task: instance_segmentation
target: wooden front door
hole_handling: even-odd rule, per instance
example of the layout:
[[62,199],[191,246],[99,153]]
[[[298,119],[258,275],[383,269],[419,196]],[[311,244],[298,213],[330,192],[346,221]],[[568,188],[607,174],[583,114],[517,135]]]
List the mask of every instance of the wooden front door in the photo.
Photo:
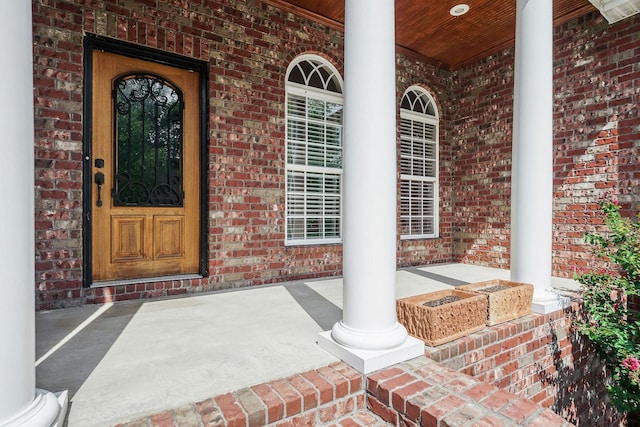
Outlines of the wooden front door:
[[92,282],[144,278],[198,273],[200,242],[200,106],[199,97],[200,73],[96,50],[93,54],[92,74],[92,240]]

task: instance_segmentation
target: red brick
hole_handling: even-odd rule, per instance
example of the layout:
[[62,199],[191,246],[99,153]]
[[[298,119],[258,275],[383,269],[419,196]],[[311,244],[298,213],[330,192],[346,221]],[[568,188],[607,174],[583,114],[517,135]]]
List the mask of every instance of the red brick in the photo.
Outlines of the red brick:
[[486,347],[484,351],[485,355],[485,357],[490,357],[499,354],[501,350],[501,344],[499,343],[495,343]]
[[319,402],[318,403],[319,394],[318,390],[299,374],[288,378],[289,383],[296,389],[303,399],[303,410],[305,411],[314,408],[318,406]]
[[507,363],[502,366],[503,374],[503,375],[507,376],[514,372],[518,369],[518,364],[517,360],[514,360],[512,355],[511,361]]
[[413,396],[419,393],[421,393],[428,388],[432,386],[423,381],[415,381],[403,387],[395,389],[391,394],[391,399],[392,407],[401,413],[405,413],[406,409],[406,402]]
[[363,375],[342,361],[331,366],[338,372],[348,379],[350,388],[349,389],[349,393],[354,393],[358,391],[362,390],[363,379]]
[[322,423],[327,423],[333,420],[336,420],[354,411],[355,409],[355,399],[352,397],[345,398],[333,401],[332,403],[324,406],[319,409],[318,416]]
[[125,424],[121,424],[120,426],[125,427],[148,427],[150,422],[147,416],[142,418],[132,421]]
[[479,405],[472,403],[467,403],[462,406],[444,418],[441,423],[442,427],[456,427],[464,425],[468,425],[474,421],[485,415],[487,411]]
[[209,423],[210,420],[205,421],[198,413],[194,405],[190,405],[175,409],[172,412],[175,426],[201,426],[199,425],[214,427],[216,423]]
[[465,401],[454,395],[450,395],[426,408],[422,409],[421,414],[421,424],[425,427],[438,427],[440,421],[449,414],[461,407],[465,404]]
[[523,331],[519,336],[518,338],[519,344],[523,344],[528,342],[532,340],[533,338],[533,332],[531,331]]
[[398,417],[398,413],[393,409],[384,404],[383,404],[374,397],[370,395],[367,395],[367,405],[368,409],[376,415],[380,417],[387,422],[395,424]]
[[530,427],[560,427],[564,426],[566,421],[561,417],[550,410],[545,410],[538,414],[525,426]]
[[346,378],[343,376],[332,367],[328,366],[317,369],[317,372],[325,378],[328,382],[333,384],[335,396],[336,399],[346,396],[349,392],[349,384]]
[[352,418],[357,422],[359,426],[377,426],[380,424],[380,420],[373,415],[369,412],[365,410],[360,410],[354,414]]
[[436,384],[443,384],[449,382],[457,377],[458,373],[450,370],[443,366],[434,364],[435,365],[429,365],[416,369],[415,373],[423,377],[423,379],[431,383]]
[[278,380],[267,383],[283,400],[285,404],[285,417],[290,417],[300,413],[302,408],[302,398],[298,392],[287,382],[283,380]]
[[218,406],[213,398],[195,404],[197,412],[201,418],[202,422],[205,427],[225,427],[225,421],[222,412]]
[[495,386],[482,382],[481,382],[472,386],[463,392],[463,394],[477,401],[481,401],[482,400],[491,394],[496,392],[498,390]]
[[378,384],[376,395],[380,401],[384,404],[388,405],[390,402],[390,396],[392,391],[396,389],[406,385],[412,382],[416,381],[416,377],[412,376],[406,372],[398,376],[385,380],[380,381]]
[[150,422],[152,427],[174,427],[174,422],[173,417],[170,413],[166,412],[165,413],[155,414],[150,417]]
[[288,419],[283,421],[276,424],[276,426],[281,427],[304,427],[302,426],[311,427],[317,425],[316,420],[316,414],[312,411],[313,412],[308,412]]
[[341,420],[339,423],[340,426],[345,427],[362,427],[361,425],[352,418],[346,418],[348,419]]
[[261,400],[264,404],[266,408],[267,423],[272,423],[283,418],[285,413],[285,407],[284,402],[282,399],[272,388],[265,384],[261,384],[250,387]]
[[497,411],[504,407],[508,404],[515,400],[517,397],[513,394],[503,390],[499,390],[480,401],[481,403],[492,410]]
[[366,404],[365,393],[360,393],[356,395],[356,408],[359,410],[365,409],[366,408]]
[[532,401],[520,398],[517,398],[512,404],[501,410],[501,413],[506,416],[518,423],[522,423],[524,420],[535,412],[541,408]]
[[367,391],[374,394],[377,393],[379,382],[398,376],[402,375],[405,371],[401,369],[397,368],[391,368],[378,371],[371,374],[367,377]]
[[507,352],[504,352],[499,354],[495,356],[496,366],[504,365],[503,364],[511,360],[511,358]]
[[507,426],[507,422],[504,420],[497,417],[493,415],[489,414],[480,419],[479,421],[471,425],[471,427],[503,427]]
[[554,396],[550,396],[540,401],[539,404],[540,405],[545,408],[550,408],[555,402],[555,398]]
[[398,427],[420,427],[419,424],[407,418],[403,415],[399,413]]
[[533,402],[540,404],[540,402],[546,398],[547,396],[547,394],[546,389],[543,389],[543,390],[537,393],[530,398]]
[[231,393],[227,393],[216,397],[214,399],[220,409],[228,427],[244,427],[247,423],[247,418],[239,404],[236,402]]
[[302,376],[306,379],[318,390],[319,396],[319,400],[321,405],[330,402],[334,397],[334,390],[333,386],[316,372],[314,371],[309,371],[302,374]]
[[461,392],[471,387],[477,383],[474,379],[470,377],[465,375],[459,374],[449,382],[446,385],[447,388],[456,392]]

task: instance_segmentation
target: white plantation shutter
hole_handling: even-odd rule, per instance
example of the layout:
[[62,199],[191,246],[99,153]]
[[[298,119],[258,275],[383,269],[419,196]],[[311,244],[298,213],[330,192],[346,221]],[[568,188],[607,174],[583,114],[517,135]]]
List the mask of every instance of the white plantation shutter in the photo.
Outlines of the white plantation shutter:
[[438,175],[439,171],[438,158],[438,117],[433,100],[427,92],[418,87],[410,87],[403,97],[401,104],[400,121],[400,170],[401,174],[400,193],[400,212],[401,238],[429,238],[438,236]]
[[312,55],[305,55],[298,58],[289,68],[286,87],[286,136],[286,244],[312,244],[341,242],[342,175],[342,116],[343,108],[342,81],[337,71],[322,59]]

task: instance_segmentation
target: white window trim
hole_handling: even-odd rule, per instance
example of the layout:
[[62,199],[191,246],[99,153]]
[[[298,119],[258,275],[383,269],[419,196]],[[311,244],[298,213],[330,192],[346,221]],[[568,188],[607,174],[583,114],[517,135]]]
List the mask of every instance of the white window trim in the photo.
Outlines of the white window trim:
[[[325,91],[315,90],[315,88],[312,88],[295,83],[288,82],[286,85],[286,95],[287,101],[289,94],[308,97],[307,96],[313,95],[313,98],[329,102],[343,104],[343,97],[338,95],[333,94]],[[285,117],[287,118],[289,112],[285,111]]]
[[400,174],[401,181],[415,181],[430,182],[434,183],[434,213],[433,217],[434,223],[434,233],[420,234],[400,234],[401,240],[411,240],[439,238],[440,223],[439,206],[440,206],[439,181],[440,162],[439,153],[440,144],[439,131],[439,113],[432,96],[423,89],[417,86],[412,86],[406,90],[404,97],[409,91],[418,90],[426,94],[434,105],[435,116],[427,115],[400,108],[400,118],[403,119],[417,121],[434,125],[435,129],[435,154],[436,164],[435,177],[422,177],[404,174]]
[[[343,232],[343,207],[344,203],[343,190],[343,168],[336,168],[302,165],[294,165],[288,163],[288,132],[285,130],[285,222],[284,226],[285,234],[285,246],[305,246],[335,244],[341,244]],[[305,239],[289,239],[288,234],[289,216],[288,201],[289,189],[288,176],[291,171],[296,172],[306,172],[319,173],[325,175],[331,175],[335,174],[340,176],[340,217],[339,238]],[[289,120],[288,107],[290,94],[305,97],[309,97],[331,103],[344,104],[344,96],[324,90],[288,81],[288,77],[290,72],[297,63],[304,60],[310,59],[322,62],[326,66],[330,68],[339,81],[342,91],[344,87],[343,81],[339,73],[335,67],[324,59],[316,55],[305,54],[298,57],[289,65],[285,79],[285,126],[288,126]]]

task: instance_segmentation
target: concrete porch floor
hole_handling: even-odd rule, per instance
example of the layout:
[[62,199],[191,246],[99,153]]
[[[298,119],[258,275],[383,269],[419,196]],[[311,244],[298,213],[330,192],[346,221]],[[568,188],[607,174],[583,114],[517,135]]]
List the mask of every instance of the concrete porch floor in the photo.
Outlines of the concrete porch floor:
[[[318,333],[331,328],[342,316],[342,278],[329,278],[210,293],[177,298],[135,301],[38,312],[36,316],[36,371],[37,387],[56,392],[68,389],[70,402],[67,424],[71,427],[108,426],[245,387],[321,367],[337,361],[335,357],[321,349],[316,343]],[[509,278],[509,271],[462,264],[437,264],[423,267],[402,268],[397,271],[397,299],[479,281]],[[568,279],[553,278],[552,284],[559,292],[575,290],[578,284]]]

